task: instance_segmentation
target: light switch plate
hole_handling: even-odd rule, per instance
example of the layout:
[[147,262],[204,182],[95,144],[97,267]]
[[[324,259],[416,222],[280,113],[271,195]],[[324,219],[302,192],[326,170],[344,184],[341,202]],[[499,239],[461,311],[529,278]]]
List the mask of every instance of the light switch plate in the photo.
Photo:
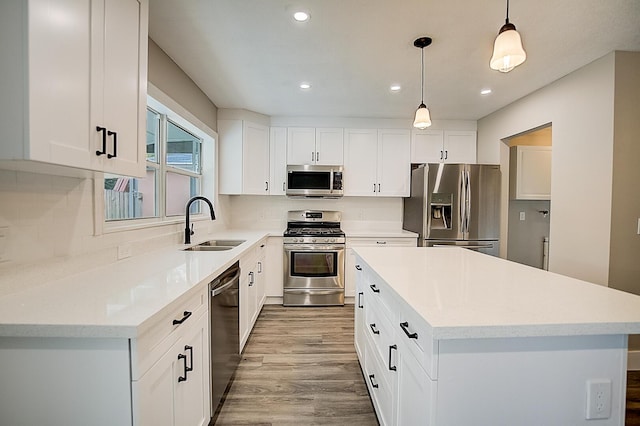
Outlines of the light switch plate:
[[520,221],[524,221],[525,219],[525,212],[523,211],[522,210],[519,214],[519,219]]
[[637,233],[639,236],[640,234],[640,218],[638,218]]
[[0,227],[0,263],[5,262],[9,260],[7,252],[8,252],[8,244],[9,228],[7,227]]

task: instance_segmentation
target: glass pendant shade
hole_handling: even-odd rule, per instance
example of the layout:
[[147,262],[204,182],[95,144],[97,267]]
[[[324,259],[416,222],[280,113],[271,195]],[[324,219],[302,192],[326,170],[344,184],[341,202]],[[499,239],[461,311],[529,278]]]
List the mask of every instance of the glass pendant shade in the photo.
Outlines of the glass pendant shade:
[[413,126],[421,130],[422,130],[432,125],[429,110],[423,102],[416,111]]
[[490,67],[501,72],[508,72],[517,66],[523,63],[526,59],[526,54],[523,48],[520,35],[516,30],[514,25],[510,24],[503,26],[495,40],[493,54],[490,61]]

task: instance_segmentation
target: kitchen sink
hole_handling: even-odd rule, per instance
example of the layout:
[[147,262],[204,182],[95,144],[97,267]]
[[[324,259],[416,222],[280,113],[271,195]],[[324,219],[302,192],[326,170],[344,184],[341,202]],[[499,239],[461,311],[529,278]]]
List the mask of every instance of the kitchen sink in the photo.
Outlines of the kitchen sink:
[[211,240],[199,244],[182,250],[187,251],[225,251],[230,250],[240,245],[247,240]]

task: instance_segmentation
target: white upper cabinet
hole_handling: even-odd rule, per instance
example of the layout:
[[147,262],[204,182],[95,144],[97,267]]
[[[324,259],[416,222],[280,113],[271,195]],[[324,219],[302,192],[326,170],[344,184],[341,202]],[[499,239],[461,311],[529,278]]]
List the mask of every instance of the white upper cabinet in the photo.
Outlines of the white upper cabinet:
[[270,174],[269,195],[285,195],[286,189],[286,183],[287,177],[286,173],[287,145],[287,129],[283,127],[272,127],[270,130],[270,138],[269,142],[270,152]]
[[311,164],[322,165],[343,165],[343,153],[344,137],[342,128],[299,128],[293,127],[288,129],[287,154],[287,164],[294,165],[307,165]]
[[468,163],[472,164],[476,163],[476,131],[430,130],[412,130],[411,146],[411,163],[436,163],[440,162],[451,163]]
[[512,199],[527,200],[551,200],[551,170],[552,146],[517,146],[510,149],[510,195]]
[[[145,138],[148,24],[148,5],[146,0],[105,0],[56,2],[44,0],[32,0],[21,2],[1,2],[0,7],[0,37],[4,42],[0,44],[2,58],[14,58],[0,62],[1,87],[0,106],[0,160],[22,160],[137,176],[145,174]],[[64,23],[59,20],[60,15],[65,17]]]
[[345,196],[378,196],[401,197],[408,196],[410,187],[410,131],[403,129],[345,129],[345,147],[344,188]]
[[224,194],[248,194],[265,195],[269,194],[270,169],[269,128],[263,125],[239,119],[223,119],[218,121],[219,145],[219,193]]

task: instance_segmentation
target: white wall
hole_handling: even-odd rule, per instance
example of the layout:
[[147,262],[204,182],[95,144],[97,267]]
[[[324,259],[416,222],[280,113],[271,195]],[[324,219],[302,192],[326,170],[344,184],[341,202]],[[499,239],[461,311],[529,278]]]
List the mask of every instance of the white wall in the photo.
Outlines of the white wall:
[[[550,270],[555,272],[606,285],[608,281],[612,186],[614,73],[614,54],[612,53],[478,121],[478,163],[500,163],[503,170],[503,196],[508,195],[508,185],[505,185],[508,167],[508,152],[501,140],[525,131],[552,122],[553,142],[551,194],[550,253]],[[503,199],[502,235],[506,235],[507,204]]]

